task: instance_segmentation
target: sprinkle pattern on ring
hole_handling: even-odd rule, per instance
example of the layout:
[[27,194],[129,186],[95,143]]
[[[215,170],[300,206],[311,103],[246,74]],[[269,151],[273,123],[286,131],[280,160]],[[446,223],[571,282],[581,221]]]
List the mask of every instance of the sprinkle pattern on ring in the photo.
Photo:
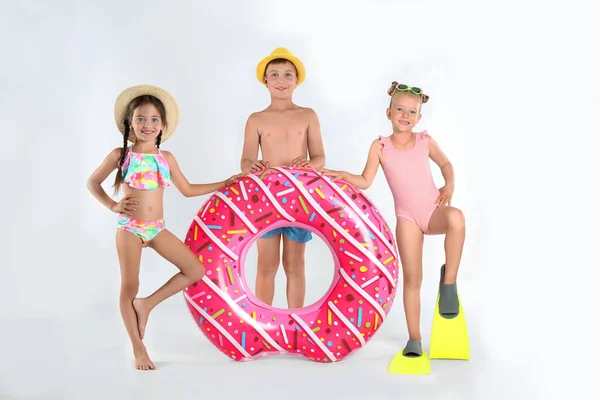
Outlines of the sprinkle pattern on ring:
[[[332,182],[313,170],[288,167],[277,167],[243,177],[238,183],[221,190],[210,196],[194,217],[185,238],[185,243],[205,266],[207,276],[184,290],[184,298],[191,315],[201,331],[219,351],[235,361],[247,361],[268,355],[285,353],[303,356],[316,362],[328,363],[342,360],[365,345],[380,328],[394,301],[398,281],[399,263],[393,232],[373,204],[361,191],[344,182]],[[245,284],[243,263],[247,247],[269,230],[283,226],[297,226],[310,230],[331,245],[336,267],[335,277],[330,289],[318,304],[292,311],[265,306],[245,289],[254,285]]]

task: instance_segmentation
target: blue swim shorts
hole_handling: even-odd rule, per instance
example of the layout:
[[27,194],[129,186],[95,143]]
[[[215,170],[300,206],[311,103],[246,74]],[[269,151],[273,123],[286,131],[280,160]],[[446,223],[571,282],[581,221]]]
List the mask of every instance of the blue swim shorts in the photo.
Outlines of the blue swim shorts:
[[281,227],[270,231],[262,236],[260,238],[267,238],[272,237],[276,235],[281,234],[294,241],[301,243],[306,243],[312,239],[312,233],[305,229],[297,227]]

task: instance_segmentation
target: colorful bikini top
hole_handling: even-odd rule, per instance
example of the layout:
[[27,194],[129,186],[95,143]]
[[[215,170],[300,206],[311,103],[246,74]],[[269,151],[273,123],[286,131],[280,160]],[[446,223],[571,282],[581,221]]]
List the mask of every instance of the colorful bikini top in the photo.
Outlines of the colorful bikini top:
[[164,156],[158,148],[158,154],[140,153],[136,153],[132,151],[132,146],[130,146],[125,160],[122,166],[123,182],[136,189],[147,190],[155,190],[170,186],[171,182],[170,171],[168,164]]

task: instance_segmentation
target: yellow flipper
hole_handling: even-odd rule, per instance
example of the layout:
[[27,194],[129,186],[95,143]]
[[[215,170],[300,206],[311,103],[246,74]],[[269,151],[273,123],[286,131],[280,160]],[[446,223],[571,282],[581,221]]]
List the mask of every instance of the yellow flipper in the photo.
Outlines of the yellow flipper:
[[430,344],[430,359],[437,359],[470,360],[470,350],[467,327],[460,297],[458,295],[459,307],[459,314],[452,318],[446,318],[439,314],[439,294],[438,292],[432,326]]
[[429,360],[425,351],[421,351],[421,356],[417,357],[409,357],[403,355],[403,350],[400,350],[393,359],[388,368],[388,373],[410,375],[425,375],[430,374],[431,369]]

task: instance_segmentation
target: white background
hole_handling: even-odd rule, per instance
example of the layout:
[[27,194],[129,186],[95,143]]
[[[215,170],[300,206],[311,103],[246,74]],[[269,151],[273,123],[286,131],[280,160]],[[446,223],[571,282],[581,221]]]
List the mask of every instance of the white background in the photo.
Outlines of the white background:
[[[182,0],[132,2],[8,1],[1,12],[0,117],[3,155],[1,197],[3,216],[0,292],[0,398],[154,398],[226,395],[234,380],[236,397],[352,399],[441,398],[558,398],[590,383],[598,354],[596,319],[599,258],[597,209],[600,84],[596,38],[600,37],[591,3],[547,1],[468,2],[464,1],[260,1],[187,2]],[[165,302],[151,316],[146,343],[160,370],[149,373],[132,371],[129,344],[118,313],[119,272],[114,241],[115,217],[86,191],[85,181],[110,150],[122,143],[112,117],[114,99],[123,88],[145,82],[167,88],[178,101],[182,117],[176,135],[163,147],[173,152],[190,182],[216,182],[237,173],[247,115],[268,105],[268,92],[254,78],[256,62],[280,45],[288,48],[305,62],[308,80],[296,90],[295,102],[314,108],[320,118],[329,167],[361,173],[371,140],[391,132],[385,113],[388,87],[392,79],[423,87],[431,97],[418,128],[427,129],[453,161],[457,180],[453,204],[465,211],[468,236],[458,281],[471,336],[472,359],[468,362],[433,362],[430,377],[389,376],[386,366],[408,340],[400,296],[379,335],[354,356],[339,364],[323,366],[300,360],[274,357],[247,364],[234,364],[218,353],[198,331],[179,294]],[[443,237],[425,239],[422,327],[426,351],[439,266],[444,262]],[[308,301],[322,296],[332,277],[331,256],[317,237],[307,253]],[[192,219],[207,197],[186,199],[174,189],[166,191],[166,215],[170,230],[183,239]],[[148,250],[143,257],[140,294],[147,295],[174,273],[174,268]],[[368,192],[393,228],[394,216],[392,199],[381,171]],[[277,305],[285,305],[283,273],[278,278]],[[434,168],[436,183],[443,184],[439,171]]]

